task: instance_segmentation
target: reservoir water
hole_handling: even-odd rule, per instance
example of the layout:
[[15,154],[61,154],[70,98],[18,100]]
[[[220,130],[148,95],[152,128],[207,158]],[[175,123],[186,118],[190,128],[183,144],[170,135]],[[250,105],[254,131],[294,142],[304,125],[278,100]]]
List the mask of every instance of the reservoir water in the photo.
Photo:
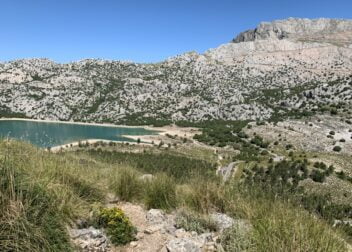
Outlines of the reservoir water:
[[91,139],[95,139],[115,141],[122,141],[135,142],[135,140],[124,137],[121,135],[146,135],[157,134],[157,132],[137,127],[125,127],[103,126],[96,125],[67,123],[34,121],[16,120],[0,120],[0,138],[12,138],[28,142],[40,147],[50,147],[67,144],[69,143]]

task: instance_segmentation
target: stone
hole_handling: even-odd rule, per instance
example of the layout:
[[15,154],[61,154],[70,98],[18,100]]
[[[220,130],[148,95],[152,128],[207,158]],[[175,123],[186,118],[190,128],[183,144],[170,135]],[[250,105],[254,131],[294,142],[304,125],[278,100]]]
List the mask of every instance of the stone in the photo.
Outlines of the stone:
[[223,231],[225,229],[232,227],[232,226],[234,223],[234,219],[225,214],[221,213],[213,213],[215,214],[211,214],[210,217],[216,224],[220,231]]
[[201,248],[198,243],[191,239],[187,238],[179,238],[171,240],[166,244],[166,246],[167,250],[170,252],[201,252]]
[[132,241],[131,243],[130,241],[130,246],[133,247],[137,247],[138,246],[138,242],[134,241]]
[[138,178],[143,181],[148,181],[152,180],[154,176],[151,174],[144,174]]
[[198,235],[200,236],[195,237],[195,239],[198,243],[202,244],[202,246],[207,243],[212,242],[213,242],[213,234],[211,233],[204,233],[202,234]]
[[191,235],[191,234],[187,232],[182,228],[181,229],[177,229],[175,232],[175,236],[178,238],[183,238],[190,237]]
[[151,209],[147,212],[146,216],[146,220],[147,218],[148,223],[154,225],[163,224],[166,220],[167,219],[163,211],[158,209]]
[[175,233],[177,229],[173,223],[168,223],[168,222],[164,224],[164,228],[163,229],[168,233],[172,235],[175,235]]
[[151,226],[145,229],[144,232],[146,234],[152,234],[156,232],[161,230],[163,227],[161,224],[159,225],[157,225]]
[[71,229],[70,232],[70,236],[74,244],[86,251],[99,251],[103,252],[107,251],[108,247],[108,240],[105,234],[102,230],[96,229],[93,227],[88,227],[90,228],[76,229]]

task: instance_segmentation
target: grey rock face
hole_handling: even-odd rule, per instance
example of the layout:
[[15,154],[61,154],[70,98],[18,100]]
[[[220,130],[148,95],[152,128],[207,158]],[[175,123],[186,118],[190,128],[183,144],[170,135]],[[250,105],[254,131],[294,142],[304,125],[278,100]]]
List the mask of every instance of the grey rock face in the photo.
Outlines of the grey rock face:
[[297,36],[302,35],[307,35],[319,33],[334,33],[348,31],[352,31],[352,20],[336,19],[327,19],[325,18],[315,19],[290,18],[285,20],[278,20],[271,22],[262,22],[257,28],[240,33],[237,37],[233,39],[234,43],[246,42],[251,41],[267,39],[283,39]]
[[106,236],[103,232],[103,231],[91,227],[87,228],[81,229],[71,229],[70,232],[71,240],[72,238],[73,243],[83,251],[92,252],[103,252],[107,251],[108,247],[108,240]]
[[159,225],[164,223],[167,219],[167,218],[162,210],[158,209],[151,209],[147,212],[146,217],[146,218],[149,224],[155,225]]
[[170,241],[166,244],[167,251],[172,252],[201,252],[201,248],[199,244],[193,240],[189,238],[178,238]]

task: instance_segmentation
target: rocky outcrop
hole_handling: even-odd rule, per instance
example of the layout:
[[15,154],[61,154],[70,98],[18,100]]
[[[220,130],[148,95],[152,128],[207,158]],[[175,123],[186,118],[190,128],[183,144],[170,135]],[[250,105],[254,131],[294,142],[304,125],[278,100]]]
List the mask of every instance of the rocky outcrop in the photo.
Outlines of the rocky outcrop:
[[291,38],[297,38],[306,36],[310,36],[313,34],[330,34],[349,31],[352,31],[352,20],[336,19],[330,19],[324,18],[316,19],[294,18],[289,18],[285,20],[278,20],[271,22],[261,22],[257,28],[240,33],[237,37],[233,39],[234,43],[246,42],[258,40],[275,39],[279,39],[279,40]]
[[93,227],[88,227],[90,228],[74,229],[70,229],[70,235],[73,242],[80,251],[93,252],[103,252],[108,251],[109,247],[109,245],[107,237],[103,231],[98,229],[96,229]]

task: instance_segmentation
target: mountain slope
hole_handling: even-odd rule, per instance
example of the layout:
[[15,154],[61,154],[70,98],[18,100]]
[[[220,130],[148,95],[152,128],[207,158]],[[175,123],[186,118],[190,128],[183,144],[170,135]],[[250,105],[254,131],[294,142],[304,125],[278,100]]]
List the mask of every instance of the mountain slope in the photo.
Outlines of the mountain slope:
[[266,119],[279,115],[315,110],[327,104],[346,103],[350,106],[352,95],[352,20],[324,19],[291,19],[262,23],[256,29],[242,33],[231,42],[210,50],[203,54],[192,52],[171,58],[156,64],[139,64],[127,62],[98,60],[86,60],[65,64],[58,64],[46,59],[19,60],[0,64],[0,108],[3,115],[19,115],[42,119],[119,122],[130,122],[144,118],[197,121],[211,119],[238,120],[253,119]]

